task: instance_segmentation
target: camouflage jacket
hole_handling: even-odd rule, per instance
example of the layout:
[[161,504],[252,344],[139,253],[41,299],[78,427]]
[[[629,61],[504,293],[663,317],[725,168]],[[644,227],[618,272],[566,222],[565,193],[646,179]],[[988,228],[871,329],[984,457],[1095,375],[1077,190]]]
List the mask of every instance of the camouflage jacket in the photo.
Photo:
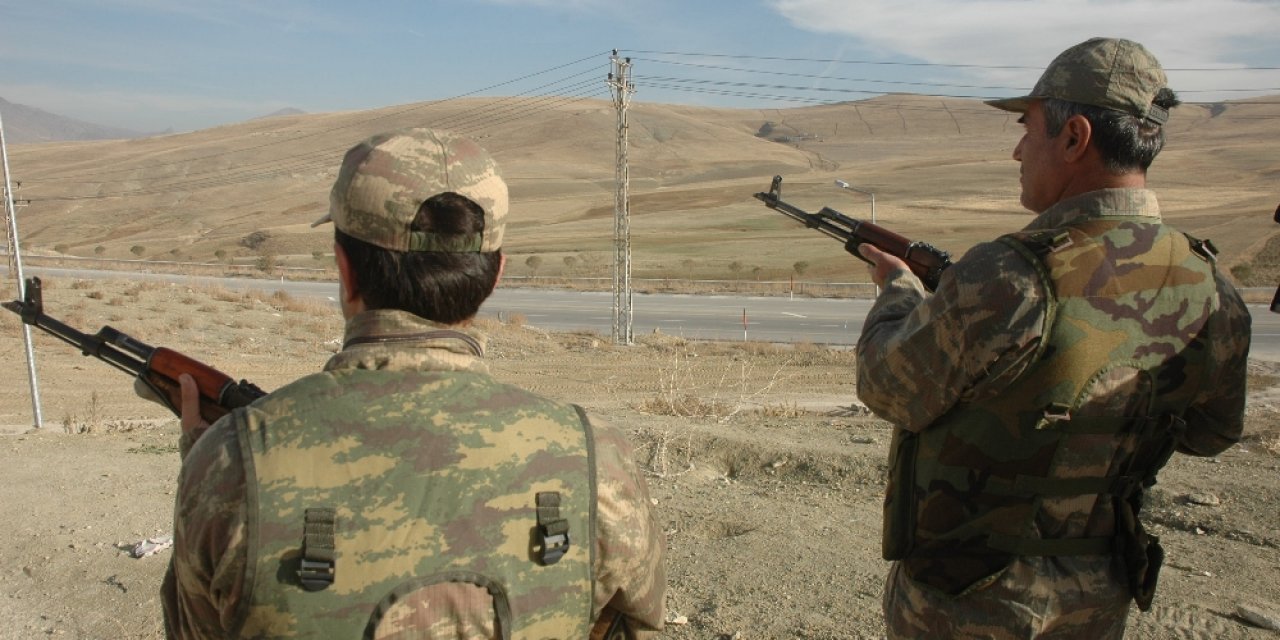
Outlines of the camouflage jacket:
[[[335,461],[359,454],[377,469],[366,477],[345,476],[339,487],[365,486],[376,506],[354,513],[337,504],[339,531],[335,588],[342,579],[342,520],[356,521],[363,530],[396,514],[385,497],[399,494],[377,484],[380,477],[393,478],[392,468],[409,465],[449,477],[453,468],[463,485],[500,484],[499,473],[485,471],[502,463],[485,456],[493,452],[525,451],[534,458],[523,467],[554,479],[548,461],[575,459],[551,451],[572,451],[572,444],[530,446],[524,437],[569,428],[561,437],[568,443],[584,428],[585,414],[490,379],[480,358],[485,338],[477,332],[443,328],[402,312],[374,311],[358,315],[348,323],[345,348],[330,360],[323,373],[308,376],[219,421],[184,452],[176,504],[174,554],[162,593],[167,634],[175,638],[223,638],[242,631],[252,637],[276,635],[277,630],[259,625],[295,626],[288,611],[264,611],[262,587],[275,581],[260,569],[264,552],[296,562],[299,549],[270,549],[265,541],[276,525],[264,528],[255,509],[275,498],[279,509],[295,508],[300,518],[304,508],[331,505],[293,504],[270,476],[282,467],[260,457],[262,440],[287,441],[291,416],[318,409],[326,422],[339,422],[353,409],[426,417],[434,426],[423,430],[421,444],[408,446],[401,431],[370,446],[375,429],[361,432],[366,440],[356,448],[348,438],[327,448]],[[626,615],[640,638],[661,628],[664,615],[665,541],[650,512],[647,490],[631,459],[631,449],[622,432],[595,421],[585,428],[594,438],[593,468],[584,471],[595,476],[595,537],[583,520],[570,525],[571,552],[554,565],[571,573],[574,564],[589,560],[595,586],[526,593],[509,594],[521,622],[532,637],[555,637],[608,607]],[[427,637],[495,637],[495,588],[478,579],[458,580],[392,597],[395,607],[380,607],[379,638],[429,629]],[[507,486],[523,495],[504,502],[498,489],[479,487],[474,493],[489,496],[473,512],[489,518],[501,508],[527,512],[508,540],[492,540],[512,553],[489,548],[485,525],[474,520],[451,529],[446,522],[413,525],[438,536],[412,546],[472,558],[477,564],[458,563],[456,574],[477,566],[501,574],[499,557],[509,557],[516,572],[540,568],[536,560],[533,493],[516,488],[526,481],[508,478]],[[478,416],[504,416],[515,420],[488,430],[474,425]],[[366,555],[369,561],[417,566],[393,559],[405,550],[387,549],[384,558]],[[337,607],[347,586],[327,590],[326,607]],[[538,601],[555,615],[529,618]],[[567,492],[564,517],[573,522],[574,498]],[[575,481],[567,475],[550,487],[567,491]],[[319,397],[359,399],[347,407]],[[473,393],[485,396],[488,408],[475,407]],[[451,432],[447,426],[471,422],[467,431]],[[559,616],[565,610],[581,611],[574,621]],[[398,390],[377,386],[388,381],[404,383]],[[505,524],[493,530],[502,539]],[[456,491],[458,501],[473,498]]]
[[[1242,428],[1250,318],[1238,295],[1202,258],[1194,257],[1185,238],[1161,224],[1154,196],[1147,190],[1104,190],[1071,198],[1042,213],[1023,233],[976,247],[947,272],[934,295],[927,295],[909,273],[894,277],[872,310],[858,346],[858,391],[869,407],[902,428],[895,437],[886,502],[885,556],[890,559],[913,557],[907,567],[913,576],[952,592],[1004,566],[1012,554],[1096,553],[1111,546],[1113,504],[1100,494],[1135,495],[1129,489],[1109,488],[1114,478],[1158,470],[1115,468],[1145,446],[1137,423],[1121,416],[1181,415],[1187,424],[1174,443],[1183,452],[1212,456],[1239,440]],[[1062,243],[1037,257],[1025,243],[1056,236]],[[1115,439],[1121,430],[1135,430],[1125,439]],[[1042,538],[1074,539],[1047,544]]]

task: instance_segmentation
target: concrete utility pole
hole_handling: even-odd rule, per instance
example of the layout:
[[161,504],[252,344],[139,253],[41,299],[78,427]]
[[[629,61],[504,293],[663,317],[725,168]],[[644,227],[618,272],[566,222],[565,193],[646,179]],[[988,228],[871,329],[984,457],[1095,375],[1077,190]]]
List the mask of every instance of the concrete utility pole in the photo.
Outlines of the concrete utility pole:
[[[10,172],[2,120],[0,120],[0,157],[2,161],[4,177],[3,193],[4,201],[4,212],[7,219],[7,224],[10,271],[14,274],[17,282],[18,298],[25,300],[25,283],[21,260],[13,191],[11,184]],[[30,325],[22,323],[32,401],[34,426],[40,429],[43,425]]]
[[634,86],[630,81],[631,62],[629,57],[620,59],[615,49],[611,58],[614,71],[608,75],[608,83],[612,90],[614,103],[617,113],[616,156],[615,181],[616,185],[615,206],[614,243],[615,251],[613,323],[612,338],[616,344],[630,345],[634,343],[629,226],[629,184],[627,111]]

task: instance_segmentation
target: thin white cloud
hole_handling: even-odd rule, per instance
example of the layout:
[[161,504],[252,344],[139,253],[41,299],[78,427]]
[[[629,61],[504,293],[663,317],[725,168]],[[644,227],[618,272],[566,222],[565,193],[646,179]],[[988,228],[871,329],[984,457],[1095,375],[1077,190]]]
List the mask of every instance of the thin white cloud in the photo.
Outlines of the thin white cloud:
[[1271,0],[1057,0],[1048,3],[1023,0],[861,0],[855,4],[844,0],[769,0],[772,7],[795,26],[810,31],[848,36],[887,56],[904,56],[928,63],[1034,67],[1030,70],[983,69],[969,74],[1005,86],[1031,87],[1040,71],[1059,51],[1093,36],[1124,37],[1144,43],[1170,70],[1171,82],[1175,89],[1265,88],[1277,85],[1277,74],[1180,72],[1178,68],[1235,67],[1250,66],[1249,56],[1264,48],[1271,48],[1275,32],[1280,29],[1280,3]]

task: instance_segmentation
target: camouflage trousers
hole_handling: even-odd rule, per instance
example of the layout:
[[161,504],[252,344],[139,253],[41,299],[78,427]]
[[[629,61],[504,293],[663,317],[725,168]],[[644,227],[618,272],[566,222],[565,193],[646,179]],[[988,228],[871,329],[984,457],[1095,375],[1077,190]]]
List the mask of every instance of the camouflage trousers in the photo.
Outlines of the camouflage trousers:
[[1122,638],[1131,598],[1121,576],[1112,570],[1110,557],[1021,557],[986,584],[980,584],[957,596],[951,596],[911,580],[898,562],[893,564],[887,579],[883,602],[888,639],[942,639],[979,638],[1004,640],[1085,638],[1104,640]]

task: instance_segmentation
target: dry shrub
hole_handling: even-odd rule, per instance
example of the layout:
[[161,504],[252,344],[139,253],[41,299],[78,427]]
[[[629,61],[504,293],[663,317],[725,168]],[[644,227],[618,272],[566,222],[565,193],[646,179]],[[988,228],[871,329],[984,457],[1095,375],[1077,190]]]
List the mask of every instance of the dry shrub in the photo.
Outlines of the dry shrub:
[[243,299],[244,294],[233,291],[221,285],[214,285],[205,287],[204,292],[211,298],[217,301],[224,302],[235,302]]
[[501,321],[510,328],[523,328],[527,323],[527,318],[524,314],[518,313],[510,313],[504,318],[500,318]]
[[101,409],[97,390],[91,392],[88,405],[85,409],[85,416],[82,421],[74,412],[63,415],[61,422],[64,432],[71,435],[86,433],[94,433],[102,430]]
[[669,429],[633,432],[630,435],[632,441],[638,443],[641,455],[645,460],[642,466],[644,470],[656,477],[664,478],[673,475],[679,475],[689,470],[692,466],[693,450],[691,437],[687,430],[675,432]]
[[[76,290],[88,289],[93,287],[93,282],[86,280],[73,280],[70,286],[71,289]],[[47,289],[47,286],[43,287]]]
[[282,290],[277,290],[271,297],[275,307],[285,312],[298,313],[313,315],[331,314],[335,313],[334,308],[327,301],[310,298],[296,298]]
[[753,356],[764,356],[780,354],[789,349],[788,347],[774,343],[758,341],[745,341],[738,344],[738,350],[742,353]]
[[761,381],[755,374],[756,359],[734,355],[731,362],[726,363],[723,358],[701,358],[692,344],[672,348],[669,363],[660,369],[658,388],[654,396],[639,403],[635,408],[644,413],[684,417],[699,417],[726,420],[755,404],[778,382],[789,363],[784,361],[766,380]]
[[139,297],[142,293],[164,288],[166,285],[160,282],[145,280],[140,281],[136,281],[124,294],[134,298]]
[[94,290],[86,294],[86,298],[87,297],[91,299],[98,300],[104,299],[105,295],[102,291]]
[[813,414],[808,410],[800,407],[795,403],[785,403],[769,404],[763,405],[753,412],[761,417],[780,418],[798,418],[803,416]]
[[1280,432],[1272,432],[1258,437],[1258,445],[1265,451],[1274,456],[1280,457]]
[[682,417],[708,417],[713,418],[727,415],[733,411],[733,407],[725,403],[714,400],[707,400],[690,394],[670,393],[661,393],[637,404],[636,409],[641,412],[652,415],[660,415]]

